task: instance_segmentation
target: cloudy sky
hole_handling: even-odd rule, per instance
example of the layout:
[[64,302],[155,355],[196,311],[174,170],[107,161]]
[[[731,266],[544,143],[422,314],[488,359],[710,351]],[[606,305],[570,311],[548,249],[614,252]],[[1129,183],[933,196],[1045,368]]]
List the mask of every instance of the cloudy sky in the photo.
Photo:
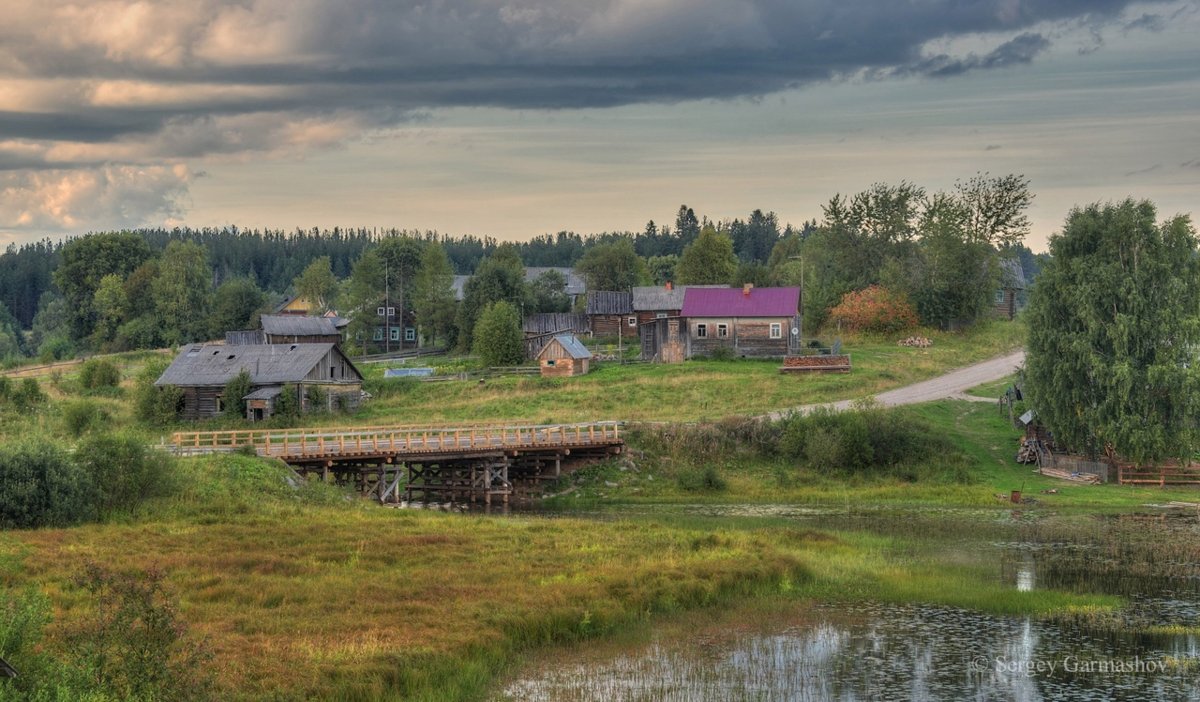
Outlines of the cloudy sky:
[[6,0],[0,35],[0,245],[110,228],[168,224],[285,228],[323,226],[403,227],[511,239],[558,231],[640,230],[648,219],[669,223],[681,202],[716,220],[768,209],[794,224],[820,215],[820,204],[833,195],[906,179],[936,190],[979,172],[1026,174],[1036,194],[1032,247],[1039,250],[1072,205],[1128,196],[1155,200],[1163,214],[1200,212],[1200,0],[438,0]]

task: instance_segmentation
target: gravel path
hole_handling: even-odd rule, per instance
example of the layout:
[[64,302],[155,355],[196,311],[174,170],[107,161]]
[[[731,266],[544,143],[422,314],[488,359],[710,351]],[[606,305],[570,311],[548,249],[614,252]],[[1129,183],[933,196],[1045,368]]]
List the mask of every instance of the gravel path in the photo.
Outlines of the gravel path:
[[[981,384],[1002,378],[1015,372],[1023,363],[1026,352],[1022,350],[953,371],[931,379],[878,394],[874,398],[883,406],[893,406],[920,403],[949,398],[963,400],[995,402],[995,399],[973,397],[964,394],[966,390]],[[768,417],[775,420],[793,411],[806,412],[819,405],[807,405],[800,407],[771,413]],[[854,400],[845,400],[824,405],[840,410],[848,408]]]

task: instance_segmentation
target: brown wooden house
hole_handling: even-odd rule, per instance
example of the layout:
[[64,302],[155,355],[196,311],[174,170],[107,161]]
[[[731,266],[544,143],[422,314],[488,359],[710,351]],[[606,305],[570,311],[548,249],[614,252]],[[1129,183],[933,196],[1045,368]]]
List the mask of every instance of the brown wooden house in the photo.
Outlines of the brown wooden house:
[[638,321],[632,307],[632,293],[615,291],[587,291],[586,311],[592,336],[636,336]]
[[[226,384],[245,370],[250,376],[254,391],[246,397],[248,419],[258,420],[270,417],[284,388],[295,387],[303,411],[322,409],[313,405],[312,395],[321,397],[326,409],[354,409],[361,400],[362,375],[335,343],[298,344],[216,345],[193,345],[185,347],[157,381],[156,386],[172,385],[181,388],[184,396],[181,414],[184,419],[200,419],[224,414],[227,404],[224,395]],[[309,393],[315,387],[319,392]]]
[[589,372],[590,361],[594,355],[574,336],[565,334],[553,337],[543,348],[537,357],[540,362],[542,377],[567,377],[584,375]]

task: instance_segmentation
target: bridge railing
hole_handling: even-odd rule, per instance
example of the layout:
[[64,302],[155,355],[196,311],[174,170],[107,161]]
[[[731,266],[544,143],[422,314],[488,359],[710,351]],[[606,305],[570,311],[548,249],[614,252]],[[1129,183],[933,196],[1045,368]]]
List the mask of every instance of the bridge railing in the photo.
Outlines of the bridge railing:
[[391,427],[337,427],[314,429],[177,432],[172,437],[176,451],[196,451],[231,449],[250,444],[263,456],[292,456],[435,451],[616,443],[620,441],[620,422],[607,422],[539,425],[524,424],[395,426]]

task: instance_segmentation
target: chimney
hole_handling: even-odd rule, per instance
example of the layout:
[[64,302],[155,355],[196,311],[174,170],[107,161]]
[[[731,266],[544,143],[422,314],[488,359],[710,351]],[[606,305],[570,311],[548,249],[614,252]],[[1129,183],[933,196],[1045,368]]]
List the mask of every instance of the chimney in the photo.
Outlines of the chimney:
[[666,281],[665,289],[669,291],[673,289],[673,285],[672,282],[668,281],[667,283]]
[[754,286],[750,283],[748,283],[743,286],[743,296],[749,296]]

